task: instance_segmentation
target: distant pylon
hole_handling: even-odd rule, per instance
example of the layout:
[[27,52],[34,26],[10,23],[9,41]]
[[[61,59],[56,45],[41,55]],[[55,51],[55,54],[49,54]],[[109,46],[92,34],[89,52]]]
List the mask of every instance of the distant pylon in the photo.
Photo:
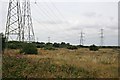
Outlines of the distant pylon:
[[84,45],[84,34],[81,30],[80,37],[80,45]]
[[52,37],[48,37],[48,43],[50,43],[50,38]]
[[104,32],[103,34],[104,29],[101,29],[100,36],[100,46],[102,47],[104,43]]
[[26,41],[30,43],[31,42],[35,41],[35,37],[33,27],[31,15],[30,1],[31,0],[24,0],[22,6],[22,41]]
[[5,33],[6,41],[14,41],[12,40],[17,41],[21,41],[21,15],[20,2],[19,0],[10,0],[9,3],[8,11],[7,20]]

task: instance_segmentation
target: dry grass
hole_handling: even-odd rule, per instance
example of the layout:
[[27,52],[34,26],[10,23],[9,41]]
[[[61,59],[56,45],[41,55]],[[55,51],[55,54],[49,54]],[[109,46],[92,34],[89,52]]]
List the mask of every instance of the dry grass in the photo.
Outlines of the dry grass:
[[[30,77],[49,77],[47,78],[54,77],[65,77],[63,78],[69,77],[67,78],[76,77],[90,77],[107,78],[113,78],[118,77],[118,57],[118,51],[114,49],[101,49],[98,51],[89,51],[89,49],[84,48],[80,48],[82,49],[74,50],[63,49],[51,50],[52,51],[48,50],[38,49],[39,54],[37,55],[25,55],[19,54],[19,50],[9,50],[3,55],[4,57],[10,55],[10,57],[14,57],[22,59],[25,59],[29,61],[31,63],[27,65],[26,64],[27,68],[23,69],[24,70],[19,72],[23,73],[20,75],[23,77],[27,76]],[[5,71],[3,70],[4,75],[2,76],[4,77],[8,77],[9,75],[8,76],[5,69]],[[37,72],[34,71],[33,67],[36,67],[36,69],[35,69]],[[31,69],[31,73],[30,71]]]

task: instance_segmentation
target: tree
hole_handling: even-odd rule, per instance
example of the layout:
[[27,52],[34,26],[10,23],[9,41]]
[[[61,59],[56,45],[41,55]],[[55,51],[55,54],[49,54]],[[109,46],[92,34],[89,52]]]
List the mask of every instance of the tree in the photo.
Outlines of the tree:
[[66,48],[68,49],[74,50],[78,49],[77,46],[71,46],[73,45],[69,46]]
[[61,48],[65,48],[66,47],[66,43],[65,42],[61,42],[60,46]]
[[36,44],[38,49],[39,48],[44,48],[45,47],[45,43],[43,42],[38,42]]
[[94,51],[96,51],[100,49],[95,45],[94,44],[90,46],[89,49],[89,50]]
[[54,42],[53,47],[59,48],[60,46],[60,44],[59,43],[55,43]]

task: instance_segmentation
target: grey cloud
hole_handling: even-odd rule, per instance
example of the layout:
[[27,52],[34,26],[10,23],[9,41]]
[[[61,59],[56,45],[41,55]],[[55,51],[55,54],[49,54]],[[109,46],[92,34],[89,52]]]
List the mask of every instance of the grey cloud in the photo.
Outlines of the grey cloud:
[[97,14],[94,12],[87,12],[83,14],[84,16],[89,17],[95,17]]
[[112,25],[105,27],[109,29],[112,30],[118,30],[118,27],[115,25]]
[[88,28],[93,29],[97,29],[102,27],[104,26],[96,24],[94,25],[89,25],[85,24],[87,25],[80,25],[74,26],[68,29],[69,30],[76,30],[76,31],[86,28],[90,29]]
[[51,25],[58,24],[63,24],[68,22],[62,21],[40,21],[40,23],[47,24],[53,24]]
[[113,21],[114,19],[114,17],[110,17],[110,21]]

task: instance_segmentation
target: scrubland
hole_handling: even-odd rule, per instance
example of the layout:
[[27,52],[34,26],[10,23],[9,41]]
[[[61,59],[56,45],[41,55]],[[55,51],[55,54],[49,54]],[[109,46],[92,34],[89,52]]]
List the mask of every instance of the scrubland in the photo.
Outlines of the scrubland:
[[38,54],[36,55],[28,55],[20,54],[18,49],[13,49],[5,50],[5,53],[3,55],[3,64],[2,68],[3,72],[3,78],[114,78],[118,77],[118,58],[119,50],[110,48],[100,49],[97,51],[90,51],[89,49],[85,48],[80,48],[76,50],[71,50],[62,48],[54,50],[46,50],[39,48],[38,50]]

